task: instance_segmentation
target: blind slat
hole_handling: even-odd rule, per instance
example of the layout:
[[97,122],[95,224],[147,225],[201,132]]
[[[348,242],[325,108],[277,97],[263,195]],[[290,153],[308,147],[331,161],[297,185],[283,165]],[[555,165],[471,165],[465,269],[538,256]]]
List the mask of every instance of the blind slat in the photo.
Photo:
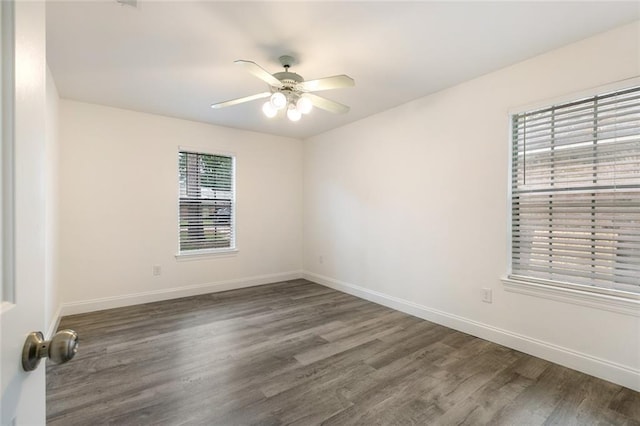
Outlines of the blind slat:
[[181,151],[179,157],[179,242],[180,252],[187,252],[195,250],[234,248],[234,225],[233,221],[235,208],[234,195],[233,169],[234,165],[233,157]]
[[512,116],[512,167],[511,182],[512,204],[512,233],[511,238],[512,274],[612,289],[619,288],[640,294],[640,86],[523,113]]

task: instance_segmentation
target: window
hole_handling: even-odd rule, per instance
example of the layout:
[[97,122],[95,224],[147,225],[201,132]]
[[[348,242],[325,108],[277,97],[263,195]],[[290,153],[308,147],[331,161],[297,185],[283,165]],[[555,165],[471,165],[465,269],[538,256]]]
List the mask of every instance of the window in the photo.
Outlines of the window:
[[179,250],[181,254],[222,251],[228,251],[235,248],[235,229],[234,158],[230,156],[180,151],[179,156]]
[[509,278],[580,289],[621,295],[640,294],[640,87],[633,87],[523,113],[512,115],[511,190],[511,273]]

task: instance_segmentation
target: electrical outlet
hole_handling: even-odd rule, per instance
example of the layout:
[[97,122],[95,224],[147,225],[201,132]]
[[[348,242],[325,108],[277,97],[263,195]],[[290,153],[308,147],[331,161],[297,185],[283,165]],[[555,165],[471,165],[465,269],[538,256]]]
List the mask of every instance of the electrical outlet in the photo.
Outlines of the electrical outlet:
[[492,289],[490,288],[482,288],[482,301],[486,303],[492,303]]
[[159,265],[154,265],[153,268],[153,275],[156,276],[160,276],[161,274],[161,266]]
[[319,256],[318,260],[320,264],[323,264],[324,260],[324,258],[321,254],[321,256]]

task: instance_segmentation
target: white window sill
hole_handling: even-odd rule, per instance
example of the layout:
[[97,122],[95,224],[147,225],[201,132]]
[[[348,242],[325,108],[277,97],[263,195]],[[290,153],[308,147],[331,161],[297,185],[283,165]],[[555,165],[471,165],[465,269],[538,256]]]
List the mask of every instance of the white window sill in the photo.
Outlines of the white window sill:
[[503,283],[505,291],[522,294],[590,307],[633,316],[640,317],[640,295],[629,293],[622,293],[622,295],[598,293],[555,285],[551,282],[547,283],[539,282],[533,280],[510,277],[505,277],[501,279]]
[[237,249],[226,249],[222,250],[202,250],[190,252],[182,252],[175,255],[176,260],[181,261],[187,261],[200,260],[212,258],[231,257],[236,256],[240,250]]

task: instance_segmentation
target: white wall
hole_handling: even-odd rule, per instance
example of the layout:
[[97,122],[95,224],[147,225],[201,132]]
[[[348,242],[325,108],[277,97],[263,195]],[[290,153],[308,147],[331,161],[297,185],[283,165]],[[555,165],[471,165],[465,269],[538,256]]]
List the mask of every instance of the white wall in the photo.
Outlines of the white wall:
[[[61,298],[65,314],[150,301],[299,277],[302,265],[302,143],[298,140],[260,134],[137,112],[64,100],[60,101],[60,274]],[[212,151],[235,152],[237,168],[237,254],[177,261],[177,153],[180,146]],[[161,276],[153,276],[153,265],[161,266]]]
[[[516,107],[640,75],[640,23],[631,24],[562,48],[305,141],[304,164],[304,267],[308,278],[329,285],[617,382],[640,390],[640,322],[639,317],[505,291],[500,280],[507,273],[508,110]],[[494,303],[481,302],[481,287],[493,289]]]
[[52,74],[47,66],[46,83],[46,105],[45,128],[45,173],[46,177],[45,186],[45,233],[46,237],[45,262],[45,314],[46,326],[45,334],[50,335],[56,328],[59,315],[59,308],[58,267],[59,263],[58,248],[58,167],[58,146],[59,142],[58,135],[58,121],[59,95]]

